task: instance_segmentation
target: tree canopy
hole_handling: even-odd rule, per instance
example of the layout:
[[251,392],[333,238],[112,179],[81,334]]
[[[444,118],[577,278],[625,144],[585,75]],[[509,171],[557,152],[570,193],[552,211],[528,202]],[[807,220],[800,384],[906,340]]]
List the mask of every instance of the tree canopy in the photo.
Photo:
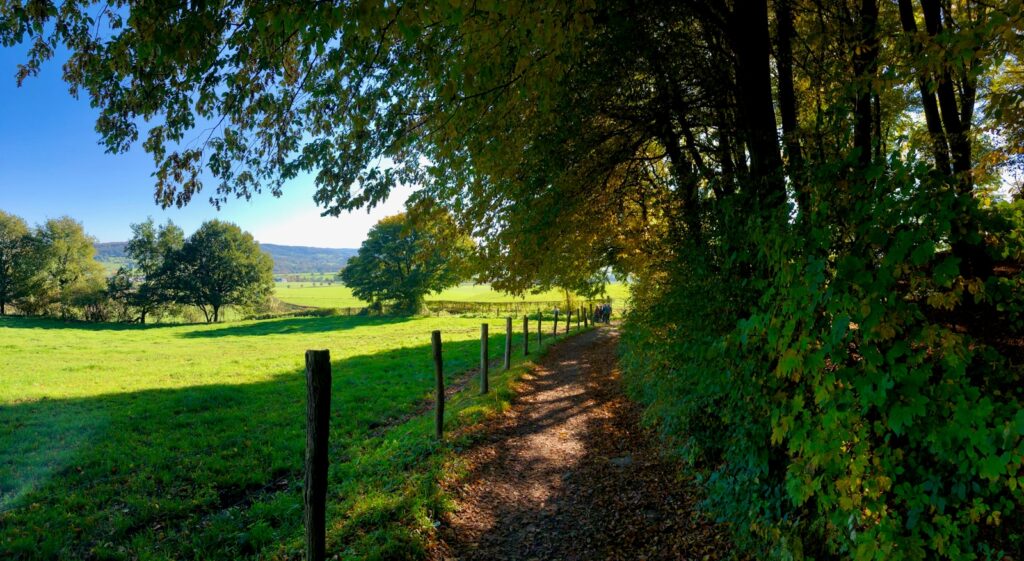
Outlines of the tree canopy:
[[94,238],[86,234],[81,223],[67,216],[54,219],[49,219],[40,226],[38,236],[42,252],[41,270],[46,293],[41,295],[43,300],[42,305],[48,305],[52,302],[59,305],[61,317],[69,317],[72,306],[78,303],[89,303],[94,294],[103,292],[103,271],[101,265],[94,260],[95,255]]
[[229,305],[255,305],[265,300],[273,290],[272,259],[260,250],[259,245],[250,234],[241,230],[237,225],[213,219],[202,224],[199,229],[187,238],[168,264],[172,269],[170,276],[176,301],[197,306],[209,322],[219,322],[221,309]]
[[356,255],[350,259],[340,273],[341,280],[351,288],[355,296],[378,307],[386,303],[399,313],[416,313],[423,309],[425,296],[431,292],[439,292],[468,278],[472,242],[466,235],[461,233],[448,213],[435,211],[403,213],[382,219],[371,229]]
[[139,322],[145,324],[147,315],[174,301],[175,273],[175,261],[184,244],[184,232],[170,221],[158,228],[150,217],[145,222],[131,225],[133,234],[125,248],[125,254],[130,260],[130,266],[120,268],[108,282],[109,291],[116,300],[137,313]]
[[0,211],[0,315],[4,315],[8,305],[30,295],[38,283],[40,270],[40,254],[38,241],[32,235],[26,223],[19,217]]

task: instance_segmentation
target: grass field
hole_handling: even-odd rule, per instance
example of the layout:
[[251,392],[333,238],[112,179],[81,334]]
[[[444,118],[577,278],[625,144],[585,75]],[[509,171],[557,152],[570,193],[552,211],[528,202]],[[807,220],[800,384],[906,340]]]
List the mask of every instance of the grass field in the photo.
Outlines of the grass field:
[[[332,402],[329,543],[342,557],[396,559],[417,557],[444,502],[435,486],[444,455],[432,438],[429,414],[406,419],[433,387],[428,335],[432,329],[443,329],[446,374],[464,371],[479,363],[479,319],[326,317],[278,319],[217,325],[135,326],[104,324],[68,324],[47,320],[0,318],[0,559],[299,559],[301,546],[301,471],[305,439],[303,353],[306,348],[330,348],[334,373]],[[508,400],[506,373],[492,379],[497,391],[479,399],[469,387],[449,407],[449,424],[470,420]],[[491,324],[493,356],[502,348],[504,324]]]
[[[327,286],[293,282],[276,283],[275,294],[280,300],[288,303],[303,306],[325,308],[335,308],[364,307],[366,303],[354,297],[350,289],[339,283]],[[553,290],[537,294],[528,294],[521,299],[491,289],[489,285],[464,284],[445,290],[438,294],[427,295],[426,301],[505,302],[517,301],[540,302],[561,301],[565,297],[561,291]],[[620,302],[628,297],[628,286],[622,283],[608,285],[607,291],[609,296]]]

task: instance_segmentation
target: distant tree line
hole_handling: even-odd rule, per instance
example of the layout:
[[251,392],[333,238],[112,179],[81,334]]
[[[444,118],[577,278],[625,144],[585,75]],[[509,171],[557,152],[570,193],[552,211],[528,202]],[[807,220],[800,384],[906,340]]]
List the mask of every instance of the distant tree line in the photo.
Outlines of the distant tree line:
[[225,306],[240,306],[253,311],[264,307],[273,288],[272,259],[262,251],[251,235],[233,224],[216,220],[207,221],[189,237],[171,221],[159,226],[151,219],[132,226],[133,235],[125,248],[129,261],[108,278],[103,268],[95,259],[95,240],[87,234],[80,223],[69,217],[53,218],[31,229],[20,217],[0,211],[0,315],[5,315],[13,309],[22,314],[99,321],[145,322],[150,318],[188,315],[191,309],[198,309],[208,323],[220,321]]

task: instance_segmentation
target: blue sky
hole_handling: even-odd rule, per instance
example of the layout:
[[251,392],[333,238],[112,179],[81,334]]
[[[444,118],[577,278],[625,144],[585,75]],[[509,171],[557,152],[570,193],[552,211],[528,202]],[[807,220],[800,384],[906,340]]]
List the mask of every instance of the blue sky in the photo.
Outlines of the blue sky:
[[54,58],[36,78],[30,78],[19,89],[14,78],[17,64],[23,60],[21,49],[0,49],[0,209],[20,216],[33,225],[51,217],[68,215],[82,222],[87,232],[101,241],[124,241],[130,234],[129,225],[151,216],[159,222],[171,219],[189,233],[206,219],[218,218],[235,222],[261,242],[324,247],[358,247],[371,226],[383,216],[400,212],[409,190],[396,191],[386,203],[370,212],[360,211],[336,217],[321,217],[312,200],[313,186],[311,177],[299,178],[286,185],[281,199],[265,193],[250,200],[230,200],[219,212],[207,202],[207,197],[199,194],[187,208],[163,210],[153,202],[152,159],[137,145],[126,154],[106,155],[93,128],[97,112],[89,106],[88,99],[73,99],[61,78],[61,60]]

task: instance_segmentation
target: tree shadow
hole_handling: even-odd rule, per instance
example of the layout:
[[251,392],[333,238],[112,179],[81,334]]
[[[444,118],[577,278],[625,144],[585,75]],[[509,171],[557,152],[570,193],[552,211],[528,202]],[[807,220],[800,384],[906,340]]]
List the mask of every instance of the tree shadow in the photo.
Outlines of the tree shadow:
[[15,329],[44,329],[48,330],[55,329],[76,329],[92,331],[123,331],[157,329],[172,327],[179,327],[187,325],[196,325],[180,323],[176,324],[164,323],[139,324],[110,322],[90,322],[79,320],[63,320],[56,318],[25,316],[2,316],[0,320],[0,328]]
[[[225,559],[264,557],[301,537],[301,479],[305,441],[305,381],[301,355],[296,357],[296,368],[252,384],[222,384],[110,394],[85,398],[49,399],[0,405],[0,559],[83,559],[143,557]],[[409,464],[407,469],[390,460],[377,470],[412,469],[433,446],[429,422],[415,424],[423,434],[395,436],[389,427],[414,412],[433,390],[434,375],[429,344],[332,361],[331,472],[338,484],[361,488],[373,446],[383,447]],[[479,340],[443,343],[447,382],[479,365]],[[385,486],[387,493],[404,494],[403,483],[373,476],[364,483]],[[325,322],[333,330],[354,325],[348,318]],[[505,335],[491,336],[490,349],[498,349]],[[413,454],[395,443],[410,439]],[[406,320],[380,317],[382,323]]]
[[324,317],[295,317],[266,320],[251,323],[235,324],[191,331],[179,335],[184,338],[214,338],[221,337],[331,332],[354,328],[403,323],[416,319],[412,317],[389,316],[328,316]]
[[442,532],[451,550],[444,554],[465,561],[501,558],[510,560],[549,559],[580,561],[595,559],[642,559],[659,560],[728,558],[730,549],[723,532],[698,513],[699,493],[679,478],[679,466],[663,457],[651,432],[640,428],[640,408],[624,397],[618,384],[614,353],[598,349],[609,342],[610,330],[600,330],[591,337],[560,344],[572,348],[521,382],[516,415],[472,446],[468,454],[471,468],[459,485],[470,492],[461,510],[452,514]]

